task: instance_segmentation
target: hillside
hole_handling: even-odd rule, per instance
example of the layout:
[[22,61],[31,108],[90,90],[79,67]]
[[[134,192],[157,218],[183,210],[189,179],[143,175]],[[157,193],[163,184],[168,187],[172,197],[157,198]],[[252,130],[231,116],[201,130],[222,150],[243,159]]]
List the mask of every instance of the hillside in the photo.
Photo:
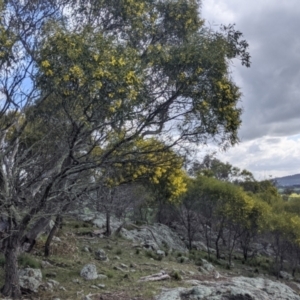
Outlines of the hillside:
[[279,187],[285,187],[300,186],[300,174],[297,174],[293,175],[287,176],[276,178],[273,180],[276,182],[276,186]]
[[[22,291],[28,293],[24,299],[46,299],[115,300],[160,300],[225,299],[231,300],[242,299],[260,300],[267,299],[289,299],[299,300],[300,285],[298,285],[299,279],[283,271],[281,280],[276,280],[271,271],[271,259],[269,255],[260,255],[244,262],[241,253],[235,253],[232,267],[228,267],[225,253],[221,260],[216,260],[213,256],[209,263],[206,251],[182,249],[182,243],[176,234],[166,226],[159,224],[139,226],[129,225],[122,232],[136,238],[132,239],[114,235],[109,238],[102,235],[100,230],[95,228],[95,222],[85,222],[70,218],[65,220],[64,225],[55,238],[53,243],[50,258],[45,258],[43,254],[43,248],[46,236],[41,236],[31,254],[23,254],[19,262],[20,268],[27,268],[40,269],[42,277],[38,283],[32,280],[32,285],[37,284],[35,293],[28,291],[33,287],[25,284],[27,288]],[[95,267],[95,274],[90,270],[89,278],[85,277],[83,270],[86,265]],[[168,233],[171,239],[159,240],[160,234]],[[3,284],[3,270],[0,269],[0,284]],[[3,266],[3,255],[0,262]]]

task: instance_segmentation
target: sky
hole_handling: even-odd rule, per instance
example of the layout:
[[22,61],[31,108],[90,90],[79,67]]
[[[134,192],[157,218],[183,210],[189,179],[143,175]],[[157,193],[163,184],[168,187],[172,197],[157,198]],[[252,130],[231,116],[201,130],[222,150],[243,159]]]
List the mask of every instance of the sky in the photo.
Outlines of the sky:
[[[251,57],[251,68],[244,67],[236,60],[231,67],[232,76],[243,94],[240,105],[243,109],[242,125],[239,131],[240,144],[226,151],[218,151],[217,157],[223,161],[227,161],[233,165],[251,171],[259,181],[260,180],[300,173],[300,27],[300,0],[294,0],[281,1],[267,0],[248,1],[244,0],[202,0],[201,16],[206,20],[206,25],[216,29],[221,25],[236,24],[235,28],[243,33],[243,38],[247,40]],[[212,151],[210,148],[204,151]]]

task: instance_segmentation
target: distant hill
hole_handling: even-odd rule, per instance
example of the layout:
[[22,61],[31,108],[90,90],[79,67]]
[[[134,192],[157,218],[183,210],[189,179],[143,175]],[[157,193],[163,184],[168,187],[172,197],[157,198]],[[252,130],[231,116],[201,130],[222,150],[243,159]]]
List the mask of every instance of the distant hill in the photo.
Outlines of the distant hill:
[[278,178],[274,178],[275,183],[277,187],[285,187],[300,186],[300,174],[296,174],[294,175],[286,176]]

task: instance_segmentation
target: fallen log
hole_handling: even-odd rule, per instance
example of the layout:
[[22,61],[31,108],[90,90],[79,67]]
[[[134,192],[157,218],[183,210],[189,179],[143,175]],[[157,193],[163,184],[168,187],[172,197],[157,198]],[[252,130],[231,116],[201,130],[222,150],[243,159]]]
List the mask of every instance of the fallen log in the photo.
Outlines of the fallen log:
[[139,282],[143,282],[156,281],[160,281],[170,279],[172,278],[167,274],[165,272],[161,272],[159,273],[158,273],[142,277],[139,280]]

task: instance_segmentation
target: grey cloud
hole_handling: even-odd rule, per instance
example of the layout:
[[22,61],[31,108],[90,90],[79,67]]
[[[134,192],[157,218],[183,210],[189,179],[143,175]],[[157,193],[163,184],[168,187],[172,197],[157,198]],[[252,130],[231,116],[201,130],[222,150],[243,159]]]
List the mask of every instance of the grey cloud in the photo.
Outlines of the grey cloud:
[[[240,132],[241,140],[249,140],[271,134],[280,136],[300,133],[300,127],[299,115],[300,109],[300,37],[299,33],[300,23],[300,6],[298,0],[280,1],[263,1],[250,3],[237,0],[227,1],[227,8],[234,12],[236,28],[244,33],[245,39],[249,42],[252,65],[249,70],[238,65],[233,68],[233,73],[240,83],[243,96],[242,104],[244,112],[242,119],[243,123]],[[214,1],[219,4],[224,1]],[[212,13],[209,18],[214,18]]]

